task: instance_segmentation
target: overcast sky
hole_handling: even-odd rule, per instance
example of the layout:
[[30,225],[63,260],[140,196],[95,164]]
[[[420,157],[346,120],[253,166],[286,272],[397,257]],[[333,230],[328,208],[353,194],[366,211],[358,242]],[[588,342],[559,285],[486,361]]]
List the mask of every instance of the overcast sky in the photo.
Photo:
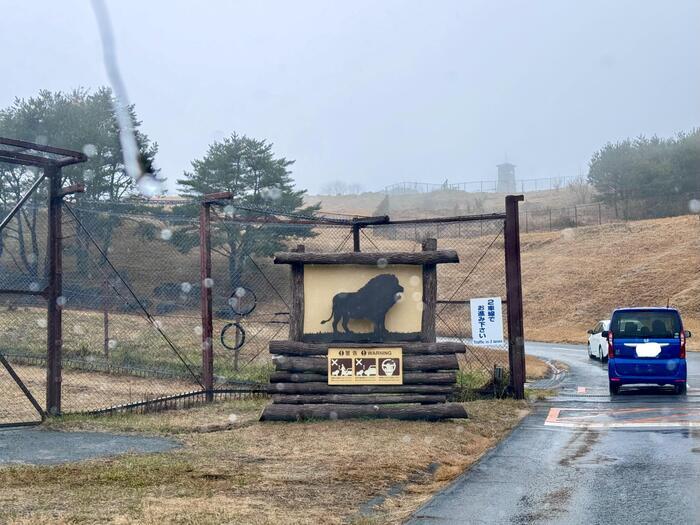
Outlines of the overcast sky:
[[[192,159],[203,155],[209,143],[235,131],[274,142],[276,153],[296,160],[293,173],[298,185],[316,193],[327,180],[339,179],[375,190],[397,181],[455,182],[495,179],[495,165],[506,158],[517,165],[516,176],[523,179],[585,173],[591,154],[604,143],[641,134],[665,136],[700,125],[700,0],[688,0],[396,1],[381,0],[313,1],[224,1],[122,0],[109,2],[122,75],[145,132],[161,146],[157,163],[171,183],[171,193]],[[89,1],[1,1],[0,32],[4,50],[0,106],[8,106],[15,98],[35,95],[40,89],[63,90],[107,84],[96,25]]]

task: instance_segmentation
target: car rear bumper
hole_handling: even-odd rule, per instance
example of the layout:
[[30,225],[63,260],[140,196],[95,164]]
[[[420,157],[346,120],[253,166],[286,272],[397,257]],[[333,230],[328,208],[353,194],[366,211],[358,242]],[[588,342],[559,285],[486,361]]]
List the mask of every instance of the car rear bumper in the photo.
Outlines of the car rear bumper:
[[630,359],[614,358],[609,360],[608,365],[608,372],[609,380],[621,384],[672,384],[685,382],[687,379],[687,369],[686,360],[678,358],[670,359]]

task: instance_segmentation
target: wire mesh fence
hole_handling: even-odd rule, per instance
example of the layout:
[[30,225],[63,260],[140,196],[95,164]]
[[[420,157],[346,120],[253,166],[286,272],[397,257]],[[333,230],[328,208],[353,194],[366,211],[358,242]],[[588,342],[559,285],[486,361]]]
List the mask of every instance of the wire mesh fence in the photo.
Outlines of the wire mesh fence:
[[[200,299],[201,286],[212,287],[214,320],[214,388],[222,392],[267,383],[272,367],[268,346],[271,340],[287,338],[290,297],[289,266],[273,264],[273,254],[303,244],[307,252],[353,251],[352,221],[277,216],[274,221],[262,214],[231,213],[216,205],[212,222],[212,282],[200,282],[198,218],[167,209],[142,207],[117,211],[74,202],[63,207],[63,294],[59,299],[63,321],[62,412],[99,411],[122,405],[137,405],[202,391],[202,337]],[[495,366],[507,368],[506,346],[486,349],[471,345],[469,298],[505,295],[502,218],[374,225],[359,230],[362,251],[420,251],[423,239],[437,237],[439,248],[458,250],[461,263],[439,267],[437,336],[462,339],[469,347],[460,364],[471,388],[478,389],[489,383]],[[35,205],[19,214],[3,233],[0,248],[0,288],[29,292],[35,295],[0,294],[0,350],[40,404],[44,407],[47,363],[46,300],[40,293],[46,286],[47,209]],[[10,376],[0,369],[0,387],[4,387],[0,422],[36,420],[40,416]]]

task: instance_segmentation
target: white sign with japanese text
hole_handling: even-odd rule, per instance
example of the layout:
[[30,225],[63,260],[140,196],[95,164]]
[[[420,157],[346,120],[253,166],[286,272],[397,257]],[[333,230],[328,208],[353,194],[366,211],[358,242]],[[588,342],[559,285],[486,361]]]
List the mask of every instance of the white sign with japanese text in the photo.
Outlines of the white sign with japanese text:
[[504,344],[503,331],[501,297],[492,297],[490,298],[475,298],[470,300],[472,332],[473,345],[490,346]]

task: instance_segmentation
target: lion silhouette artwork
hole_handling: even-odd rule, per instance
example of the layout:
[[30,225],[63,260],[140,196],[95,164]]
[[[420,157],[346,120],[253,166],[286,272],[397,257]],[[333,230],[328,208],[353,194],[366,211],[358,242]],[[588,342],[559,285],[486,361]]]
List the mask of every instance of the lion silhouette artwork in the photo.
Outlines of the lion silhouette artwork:
[[386,332],[385,325],[385,316],[392,307],[399,299],[404,289],[399,283],[398,278],[392,274],[382,274],[372,278],[356,292],[342,292],[335,295],[332,301],[332,312],[329,318],[320,323],[325,324],[332,319],[333,335],[338,335],[338,323],[341,323],[345,333],[350,334],[354,333],[349,329],[348,324],[351,319],[360,320],[367,320],[373,323],[375,341],[382,341]]

